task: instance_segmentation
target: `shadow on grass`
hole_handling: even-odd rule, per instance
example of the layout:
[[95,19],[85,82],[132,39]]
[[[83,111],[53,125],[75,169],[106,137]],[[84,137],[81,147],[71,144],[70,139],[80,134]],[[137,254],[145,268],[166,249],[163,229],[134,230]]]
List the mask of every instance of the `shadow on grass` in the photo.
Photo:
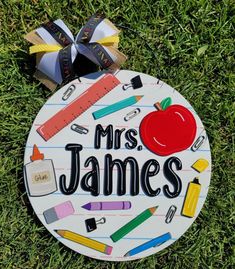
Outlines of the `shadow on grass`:
[[16,63],[18,66],[21,74],[25,75],[27,78],[28,81],[32,83],[34,81],[35,81],[34,75],[35,71],[36,61],[35,57],[33,57],[27,53],[26,53],[23,51],[18,51],[13,55],[14,57],[15,60],[16,58]]

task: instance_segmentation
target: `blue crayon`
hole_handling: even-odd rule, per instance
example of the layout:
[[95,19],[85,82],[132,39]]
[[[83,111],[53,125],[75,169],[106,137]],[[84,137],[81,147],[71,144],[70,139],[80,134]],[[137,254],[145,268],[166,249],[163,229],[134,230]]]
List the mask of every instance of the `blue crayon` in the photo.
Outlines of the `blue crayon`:
[[160,245],[164,243],[172,238],[170,233],[168,232],[158,237],[154,238],[151,240],[141,245],[140,245],[133,249],[127,252],[124,256],[125,257],[132,256],[144,251],[150,248],[159,246]]

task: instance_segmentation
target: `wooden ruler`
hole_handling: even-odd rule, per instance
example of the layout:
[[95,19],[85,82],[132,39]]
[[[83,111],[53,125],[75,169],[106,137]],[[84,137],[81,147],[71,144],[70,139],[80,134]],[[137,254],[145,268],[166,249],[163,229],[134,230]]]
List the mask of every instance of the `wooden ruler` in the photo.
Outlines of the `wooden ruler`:
[[46,142],[70,123],[84,112],[105,95],[121,83],[114,75],[110,74],[106,74],[106,75],[96,82],[83,93],[61,110],[40,126],[37,131],[42,137]]

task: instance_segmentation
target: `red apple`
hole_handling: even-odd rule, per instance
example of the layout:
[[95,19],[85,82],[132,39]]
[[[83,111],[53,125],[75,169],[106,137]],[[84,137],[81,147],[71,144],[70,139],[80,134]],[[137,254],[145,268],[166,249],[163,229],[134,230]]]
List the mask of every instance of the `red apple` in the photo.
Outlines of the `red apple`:
[[187,149],[193,142],[195,137],[196,131],[196,122],[191,112],[186,108],[180,105],[171,105],[165,109],[167,110],[161,110],[152,112],[146,115],[142,120],[140,127],[140,134],[143,144],[150,150],[154,153],[158,155],[164,156]]

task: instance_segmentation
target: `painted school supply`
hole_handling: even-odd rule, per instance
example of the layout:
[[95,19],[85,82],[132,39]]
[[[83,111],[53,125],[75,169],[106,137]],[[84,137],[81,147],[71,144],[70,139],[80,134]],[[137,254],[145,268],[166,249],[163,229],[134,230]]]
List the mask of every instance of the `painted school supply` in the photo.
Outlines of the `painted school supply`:
[[106,202],[95,202],[87,203],[81,207],[87,210],[94,211],[99,210],[126,210],[131,208],[131,202],[129,201],[110,201]]
[[140,245],[133,249],[127,252],[124,256],[125,257],[132,256],[142,252],[148,249],[153,247],[157,247],[162,244],[171,239],[172,238],[170,233],[168,232],[149,241],[141,245]]
[[168,224],[171,222],[177,210],[177,207],[175,205],[171,205],[173,206],[169,206],[171,207],[169,208],[167,213],[166,216],[165,222]]
[[78,133],[82,134],[86,134],[90,131],[88,129],[84,127],[77,124],[73,124],[71,127],[72,130]]
[[86,219],[85,222],[86,227],[87,231],[87,232],[91,232],[97,229],[97,225],[102,224],[104,224],[106,222],[106,218],[104,217],[100,218],[102,219],[96,220],[95,219],[95,218]]
[[182,215],[186,216],[187,217],[194,217],[196,210],[199,197],[201,189],[201,186],[198,178],[194,178],[194,180],[193,181],[189,183],[185,199],[182,210]]
[[70,201],[66,201],[66,202],[59,204],[53,207],[48,209],[43,212],[43,215],[47,224],[50,224],[54,222],[64,218],[73,214],[74,214],[75,211],[71,202]]
[[73,84],[71,85],[70,85],[66,91],[64,93],[62,97],[63,102],[64,101],[68,100],[68,99],[72,94],[75,90],[76,88],[77,87]]
[[44,154],[41,153],[36,145],[34,145],[33,149],[33,153],[31,157],[30,158],[32,162],[29,163],[24,166],[24,171],[25,173],[27,186],[29,195],[32,196],[42,196],[47,195],[56,191],[57,189],[56,179],[54,170],[54,166],[52,160],[48,159],[44,159]]
[[110,74],[105,74],[101,79],[96,82],[74,100],[44,123],[36,130],[42,137],[46,142],[70,123],[100,99],[118,85],[121,83],[114,75]]
[[103,108],[92,113],[94,119],[98,119],[113,113],[130,106],[133,105],[139,101],[143,96],[132,96],[128,98],[127,98],[115,103]]
[[124,118],[125,121],[129,121],[130,120],[136,116],[141,112],[140,108],[137,108],[128,113],[126,115]]
[[152,216],[158,207],[158,206],[150,208],[149,208],[145,210],[140,214],[136,217],[123,226],[110,236],[113,242],[116,242],[122,238],[144,222],[145,221]]
[[137,89],[142,87],[143,85],[141,79],[139,75],[138,75],[134,77],[130,80],[132,82],[129,84],[124,84],[122,88],[124,89],[122,90],[126,90],[131,87],[134,89]]
[[54,231],[62,237],[69,240],[82,245],[100,252],[105,254],[110,255],[112,251],[112,246],[110,246],[101,242],[100,242],[84,236],[71,231],[65,230],[56,230]]
[[209,165],[209,162],[207,160],[200,158],[202,159],[198,159],[191,167],[195,170],[200,173],[204,171]]
[[191,147],[191,150],[194,152],[198,150],[206,140],[207,138],[205,130],[203,130],[200,134],[198,138],[196,140]]

